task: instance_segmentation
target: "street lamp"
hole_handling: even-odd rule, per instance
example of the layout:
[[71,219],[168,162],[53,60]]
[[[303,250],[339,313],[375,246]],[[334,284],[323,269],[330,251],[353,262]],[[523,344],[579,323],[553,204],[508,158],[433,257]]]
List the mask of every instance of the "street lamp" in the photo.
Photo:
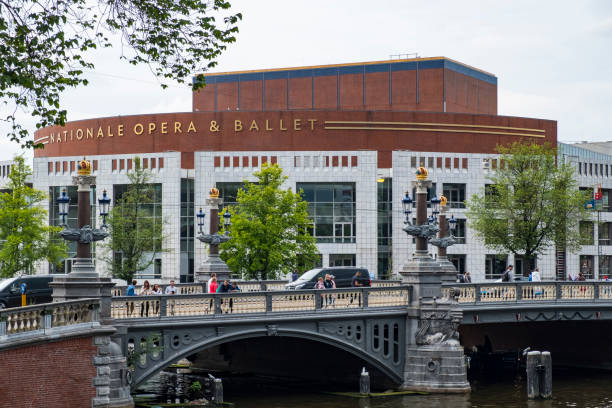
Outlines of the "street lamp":
[[219,256],[219,245],[230,240],[229,229],[231,222],[231,215],[227,209],[223,214],[223,225],[225,230],[223,234],[219,234],[219,226],[220,218],[219,208],[223,203],[223,199],[219,197],[219,190],[213,187],[210,190],[208,199],[206,199],[206,203],[210,208],[209,234],[203,233],[202,228],[204,222],[205,216],[201,208],[197,215],[200,232],[197,237],[198,240],[209,245],[209,256],[200,266],[196,272],[196,280],[199,282],[205,282],[212,274],[216,274],[217,279],[222,280],[229,277],[231,272],[226,264]]
[[103,228],[107,228],[106,219],[106,218],[109,214],[109,209],[111,201],[111,200],[107,195],[107,191],[105,190],[104,189],[102,197],[98,199],[98,201],[100,209],[100,215],[103,219],[102,229]]
[[404,223],[406,224],[410,224],[410,217],[412,206],[413,201],[410,196],[408,192],[407,190],[404,197],[402,200],[402,205],[403,211],[405,215],[405,219]]
[[432,210],[432,215],[429,219],[434,223],[436,223],[438,217],[440,205],[441,200],[438,198],[434,196],[430,201]]
[[223,219],[224,223],[223,222],[225,233],[228,234],[229,227],[231,226],[231,215],[227,208],[223,215]]
[[65,188],[64,187],[61,194],[57,199],[59,210],[59,215],[61,216],[62,220],[61,226],[66,226],[66,216],[68,215],[69,209],[70,198],[68,196]]
[[204,213],[203,212],[201,207],[196,215],[197,217],[197,224],[199,228],[199,234],[203,234],[203,230],[202,229],[204,225],[204,222],[206,214]]
[[454,237],[454,233],[456,229],[457,221],[454,217],[454,215],[451,215],[451,217],[448,222],[449,223],[450,235]]

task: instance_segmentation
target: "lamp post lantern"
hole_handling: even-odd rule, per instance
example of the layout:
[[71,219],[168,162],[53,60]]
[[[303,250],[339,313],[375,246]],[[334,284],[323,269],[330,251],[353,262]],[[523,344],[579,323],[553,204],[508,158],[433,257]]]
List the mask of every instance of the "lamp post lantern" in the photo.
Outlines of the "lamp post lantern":
[[67,194],[66,190],[64,187],[61,194],[57,199],[59,210],[59,214],[61,218],[61,226],[66,226],[66,218],[68,214],[69,210],[69,207],[70,199]]

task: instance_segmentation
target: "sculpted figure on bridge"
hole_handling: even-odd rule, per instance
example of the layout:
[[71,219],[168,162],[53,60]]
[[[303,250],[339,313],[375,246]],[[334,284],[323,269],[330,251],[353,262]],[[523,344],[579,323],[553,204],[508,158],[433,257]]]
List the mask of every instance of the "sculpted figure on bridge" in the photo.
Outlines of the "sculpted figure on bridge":
[[415,336],[415,340],[418,345],[431,345],[438,344],[459,345],[459,338],[458,329],[461,319],[461,311],[457,312],[450,310],[443,310],[433,311],[422,311],[419,323],[419,328]]

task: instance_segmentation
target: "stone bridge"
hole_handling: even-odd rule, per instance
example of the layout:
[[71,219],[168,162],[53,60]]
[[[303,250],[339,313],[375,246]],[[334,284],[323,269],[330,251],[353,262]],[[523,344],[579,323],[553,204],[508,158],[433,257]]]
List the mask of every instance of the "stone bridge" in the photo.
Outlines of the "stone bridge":
[[404,372],[407,316],[409,312],[411,288],[407,286],[328,290],[324,292],[311,290],[282,292],[247,292],[227,294],[213,294],[173,295],[149,297],[113,297],[111,315],[119,332],[120,345],[133,366],[133,386],[137,385],[177,360],[217,345],[248,338],[277,336],[305,339],[328,344],[348,352],[383,373],[395,384],[402,385]]
[[[466,381],[462,349],[453,343],[454,329],[459,329],[462,346],[472,347],[480,344],[478,338],[490,337],[493,343],[518,346],[537,343],[530,334],[537,333],[545,346],[563,338],[570,338],[569,345],[575,349],[576,336],[593,331],[593,337],[612,319],[612,282],[522,282],[518,283],[442,284],[439,298],[434,297],[433,306],[423,307],[422,299],[416,298],[413,286],[390,282],[379,287],[296,291],[260,290],[255,286],[249,291],[219,294],[198,293],[202,285],[183,285],[181,292],[190,294],[150,296],[114,296],[108,299],[110,314],[106,319],[100,318],[100,298],[0,310],[0,365],[5,370],[16,370],[8,362],[30,348],[82,338],[86,339],[64,364],[76,364],[75,360],[84,357],[92,360],[91,395],[100,401],[113,392],[115,400],[129,398],[129,387],[135,387],[157,372],[182,358],[222,345],[248,339],[298,339],[329,346],[351,355],[357,363],[377,372],[394,385],[411,389],[411,384],[442,379],[444,384],[438,391],[458,391]],[[436,320],[452,321],[451,308],[459,309],[455,327],[436,327]],[[599,336],[603,340],[591,349],[600,356],[610,347],[606,336]],[[570,334],[561,335],[555,328],[570,324]],[[443,365],[445,359],[462,359],[454,366]],[[36,372],[34,358],[31,366],[22,365],[27,372]],[[432,341],[426,333],[449,337]],[[439,304],[451,307],[437,312]]]

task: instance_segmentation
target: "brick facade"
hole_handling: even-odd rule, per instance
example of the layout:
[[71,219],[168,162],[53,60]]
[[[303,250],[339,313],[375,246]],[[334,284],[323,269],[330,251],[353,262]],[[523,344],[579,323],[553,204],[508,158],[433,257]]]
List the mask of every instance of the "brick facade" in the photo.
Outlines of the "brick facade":
[[92,379],[97,375],[92,359],[98,354],[98,348],[94,345],[91,337],[81,337],[0,351],[0,399],[0,407],[44,407],[48,408],[57,407],[91,407],[93,398],[96,394],[96,390]]

